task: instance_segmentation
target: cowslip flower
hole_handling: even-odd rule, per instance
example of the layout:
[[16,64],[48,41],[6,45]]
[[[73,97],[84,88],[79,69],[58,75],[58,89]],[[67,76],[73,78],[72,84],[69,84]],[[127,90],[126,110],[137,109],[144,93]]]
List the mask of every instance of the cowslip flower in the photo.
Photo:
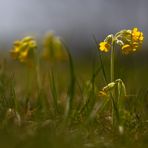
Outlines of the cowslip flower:
[[121,49],[122,49],[122,53],[125,54],[127,54],[137,51],[141,45],[144,39],[143,33],[138,30],[138,28],[134,28],[129,32],[130,36],[124,36],[125,40],[125,42]]
[[54,62],[52,61],[63,60],[67,60],[68,56],[64,46],[61,41],[59,37],[58,36],[54,36],[56,35],[52,32],[48,32],[50,33],[47,33],[44,39],[43,44],[44,47],[42,56],[43,56],[44,59],[48,60]]
[[144,38],[143,35],[144,34],[137,29],[139,28],[133,28],[132,33],[132,38],[133,42],[142,42]]
[[122,53],[125,54],[130,54],[128,53],[132,52],[133,48],[130,46],[132,45],[126,44],[122,46]]
[[32,37],[28,36],[29,37],[26,37],[21,40],[15,41],[13,45],[13,47],[10,52],[11,55],[13,59],[17,60],[21,62],[25,62],[33,60],[34,56],[34,52],[37,46],[36,42]]
[[135,27],[136,28],[134,28],[130,30],[129,29],[127,30],[122,30],[118,32],[114,35],[108,35],[105,39],[104,41],[99,44],[100,46],[100,48],[99,49],[104,52],[106,52],[110,51],[111,47],[114,43],[120,46],[121,48],[122,53],[127,55],[128,54],[132,53],[133,52],[137,51],[142,44],[144,39],[144,37],[143,33],[139,31],[139,29]]
[[126,44],[122,46],[122,53],[126,55],[133,52],[137,51],[137,50],[139,46],[137,42],[135,42],[131,44]]
[[110,44],[104,41],[105,42],[102,42],[98,45],[100,45],[100,50],[106,52],[108,52],[109,51],[111,46],[110,45]]

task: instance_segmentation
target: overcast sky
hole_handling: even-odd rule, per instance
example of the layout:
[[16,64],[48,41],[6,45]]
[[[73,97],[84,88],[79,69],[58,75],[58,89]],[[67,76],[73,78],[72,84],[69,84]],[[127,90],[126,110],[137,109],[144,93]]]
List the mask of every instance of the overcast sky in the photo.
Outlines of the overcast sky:
[[94,33],[101,38],[100,35],[115,32],[121,29],[126,28],[130,28],[134,26],[140,27],[147,35],[148,33],[147,29],[148,23],[148,16],[147,18],[148,10],[148,0],[0,0],[0,40],[4,39],[8,39],[10,40],[14,38],[18,38],[22,36],[30,34],[34,34],[37,36],[43,35],[47,31],[54,30],[57,34],[62,35],[66,34],[71,42],[77,42],[76,40],[83,38],[87,40]]

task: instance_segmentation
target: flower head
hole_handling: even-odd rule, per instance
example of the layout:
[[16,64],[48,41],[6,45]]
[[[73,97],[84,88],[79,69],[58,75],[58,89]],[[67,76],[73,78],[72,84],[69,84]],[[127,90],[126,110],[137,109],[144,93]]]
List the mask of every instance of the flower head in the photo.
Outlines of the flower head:
[[59,37],[54,35],[54,33],[53,32],[49,32],[49,34],[48,32],[44,39],[43,46],[44,46],[43,53],[43,58],[50,61],[62,60],[66,60],[68,56],[67,55],[65,48],[62,43]]
[[104,41],[99,44],[100,46],[100,50],[106,52],[108,52],[111,48],[112,44],[115,43],[120,46],[121,46],[122,52],[122,53],[127,55],[127,54],[137,51],[143,42],[144,38],[144,37],[143,33],[138,30],[138,27],[137,29],[136,27],[131,30],[127,29],[129,30],[122,30],[118,32],[113,36],[114,35],[109,35],[106,37]]
[[[134,28],[131,30],[122,30],[115,35],[115,39],[117,44],[121,46],[122,52],[122,53],[127,55],[128,54],[129,54],[138,50],[142,43],[144,39],[143,33],[138,30],[138,28]],[[119,41],[122,41],[122,44],[119,44]]]
[[32,37],[27,37],[23,38],[23,39],[19,41],[19,40],[14,42],[13,47],[10,52],[13,59],[17,60],[21,62],[26,62],[32,60],[33,60],[34,56],[34,51],[36,48],[37,47],[36,42]]

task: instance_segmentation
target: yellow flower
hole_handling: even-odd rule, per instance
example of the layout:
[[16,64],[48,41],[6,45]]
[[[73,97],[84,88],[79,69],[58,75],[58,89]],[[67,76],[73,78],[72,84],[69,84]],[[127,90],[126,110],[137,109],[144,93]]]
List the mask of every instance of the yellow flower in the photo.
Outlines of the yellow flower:
[[131,46],[132,45],[126,44],[122,46],[122,53],[124,54],[128,54],[132,52],[133,50]]
[[27,60],[28,54],[28,50],[23,50],[25,51],[20,52],[19,58],[20,62],[25,62]]
[[51,32],[50,32],[45,36],[43,44],[44,47],[43,54],[42,54],[44,59],[51,61],[51,62],[59,60],[67,60],[68,56],[68,55],[65,48],[60,39],[57,35],[56,37],[55,34]]
[[120,44],[122,51],[122,53],[127,54],[131,53],[137,50],[141,45],[144,39],[143,33],[138,30],[138,28],[134,28],[131,30],[122,30],[115,35],[115,39],[114,39],[119,46]]
[[131,44],[126,44],[122,46],[122,53],[127,55],[128,54],[132,52],[135,52],[138,48],[139,47],[138,43],[134,42],[134,43],[130,45]]
[[100,50],[106,52],[108,52],[109,51],[111,47],[109,43],[104,41],[105,42],[102,42],[98,45],[100,45]]
[[19,47],[21,43],[19,42],[21,41],[15,41],[14,43],[14,47],[13,48],[10,52],[10,53],[12,57],[12,58],[17,59],[18,56],[20,51],[20,47]]
[[141,40],[141,43],[144,39],[143,33],[141,32],[139,39],[140,42]]
[[26,37],[19,41],[14,42],[12,50],[10,51],[12,58],[13,58],[21,62],[24,62],[33,60],[34,56],[34,51],[36,47],[37,47],[36,42],[33,38],[29,36],[30,37]]
[[132,41],[135,42],[142,42],[144,38],[143,33],[138,30],[138,28],[133,28],[132,33]]

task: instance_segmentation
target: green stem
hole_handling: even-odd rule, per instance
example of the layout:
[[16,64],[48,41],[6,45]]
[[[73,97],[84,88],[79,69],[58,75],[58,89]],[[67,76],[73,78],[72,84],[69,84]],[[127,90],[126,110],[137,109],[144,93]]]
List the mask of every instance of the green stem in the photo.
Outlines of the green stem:
[[111,61],[110,70],[111,78],[111,82],[115,81],[114,80],[114,66],[115,54],[114,43],[112,43],[111,50]]
[[[115,81],[114,80],[114,70],[115,56],[114,42],[115,41],[112,41],[111,50],[111,57],[110,61],[111,59],[110,63],[111,61],[110,66],[110,72],[111,82]],[[112,102],[112,121],[113,127],[115,122],[114,119],[115,121],[114,116],[114,110],[115,112],[114,103],[114,99],[115,93],[114,90],[111,94]]]

